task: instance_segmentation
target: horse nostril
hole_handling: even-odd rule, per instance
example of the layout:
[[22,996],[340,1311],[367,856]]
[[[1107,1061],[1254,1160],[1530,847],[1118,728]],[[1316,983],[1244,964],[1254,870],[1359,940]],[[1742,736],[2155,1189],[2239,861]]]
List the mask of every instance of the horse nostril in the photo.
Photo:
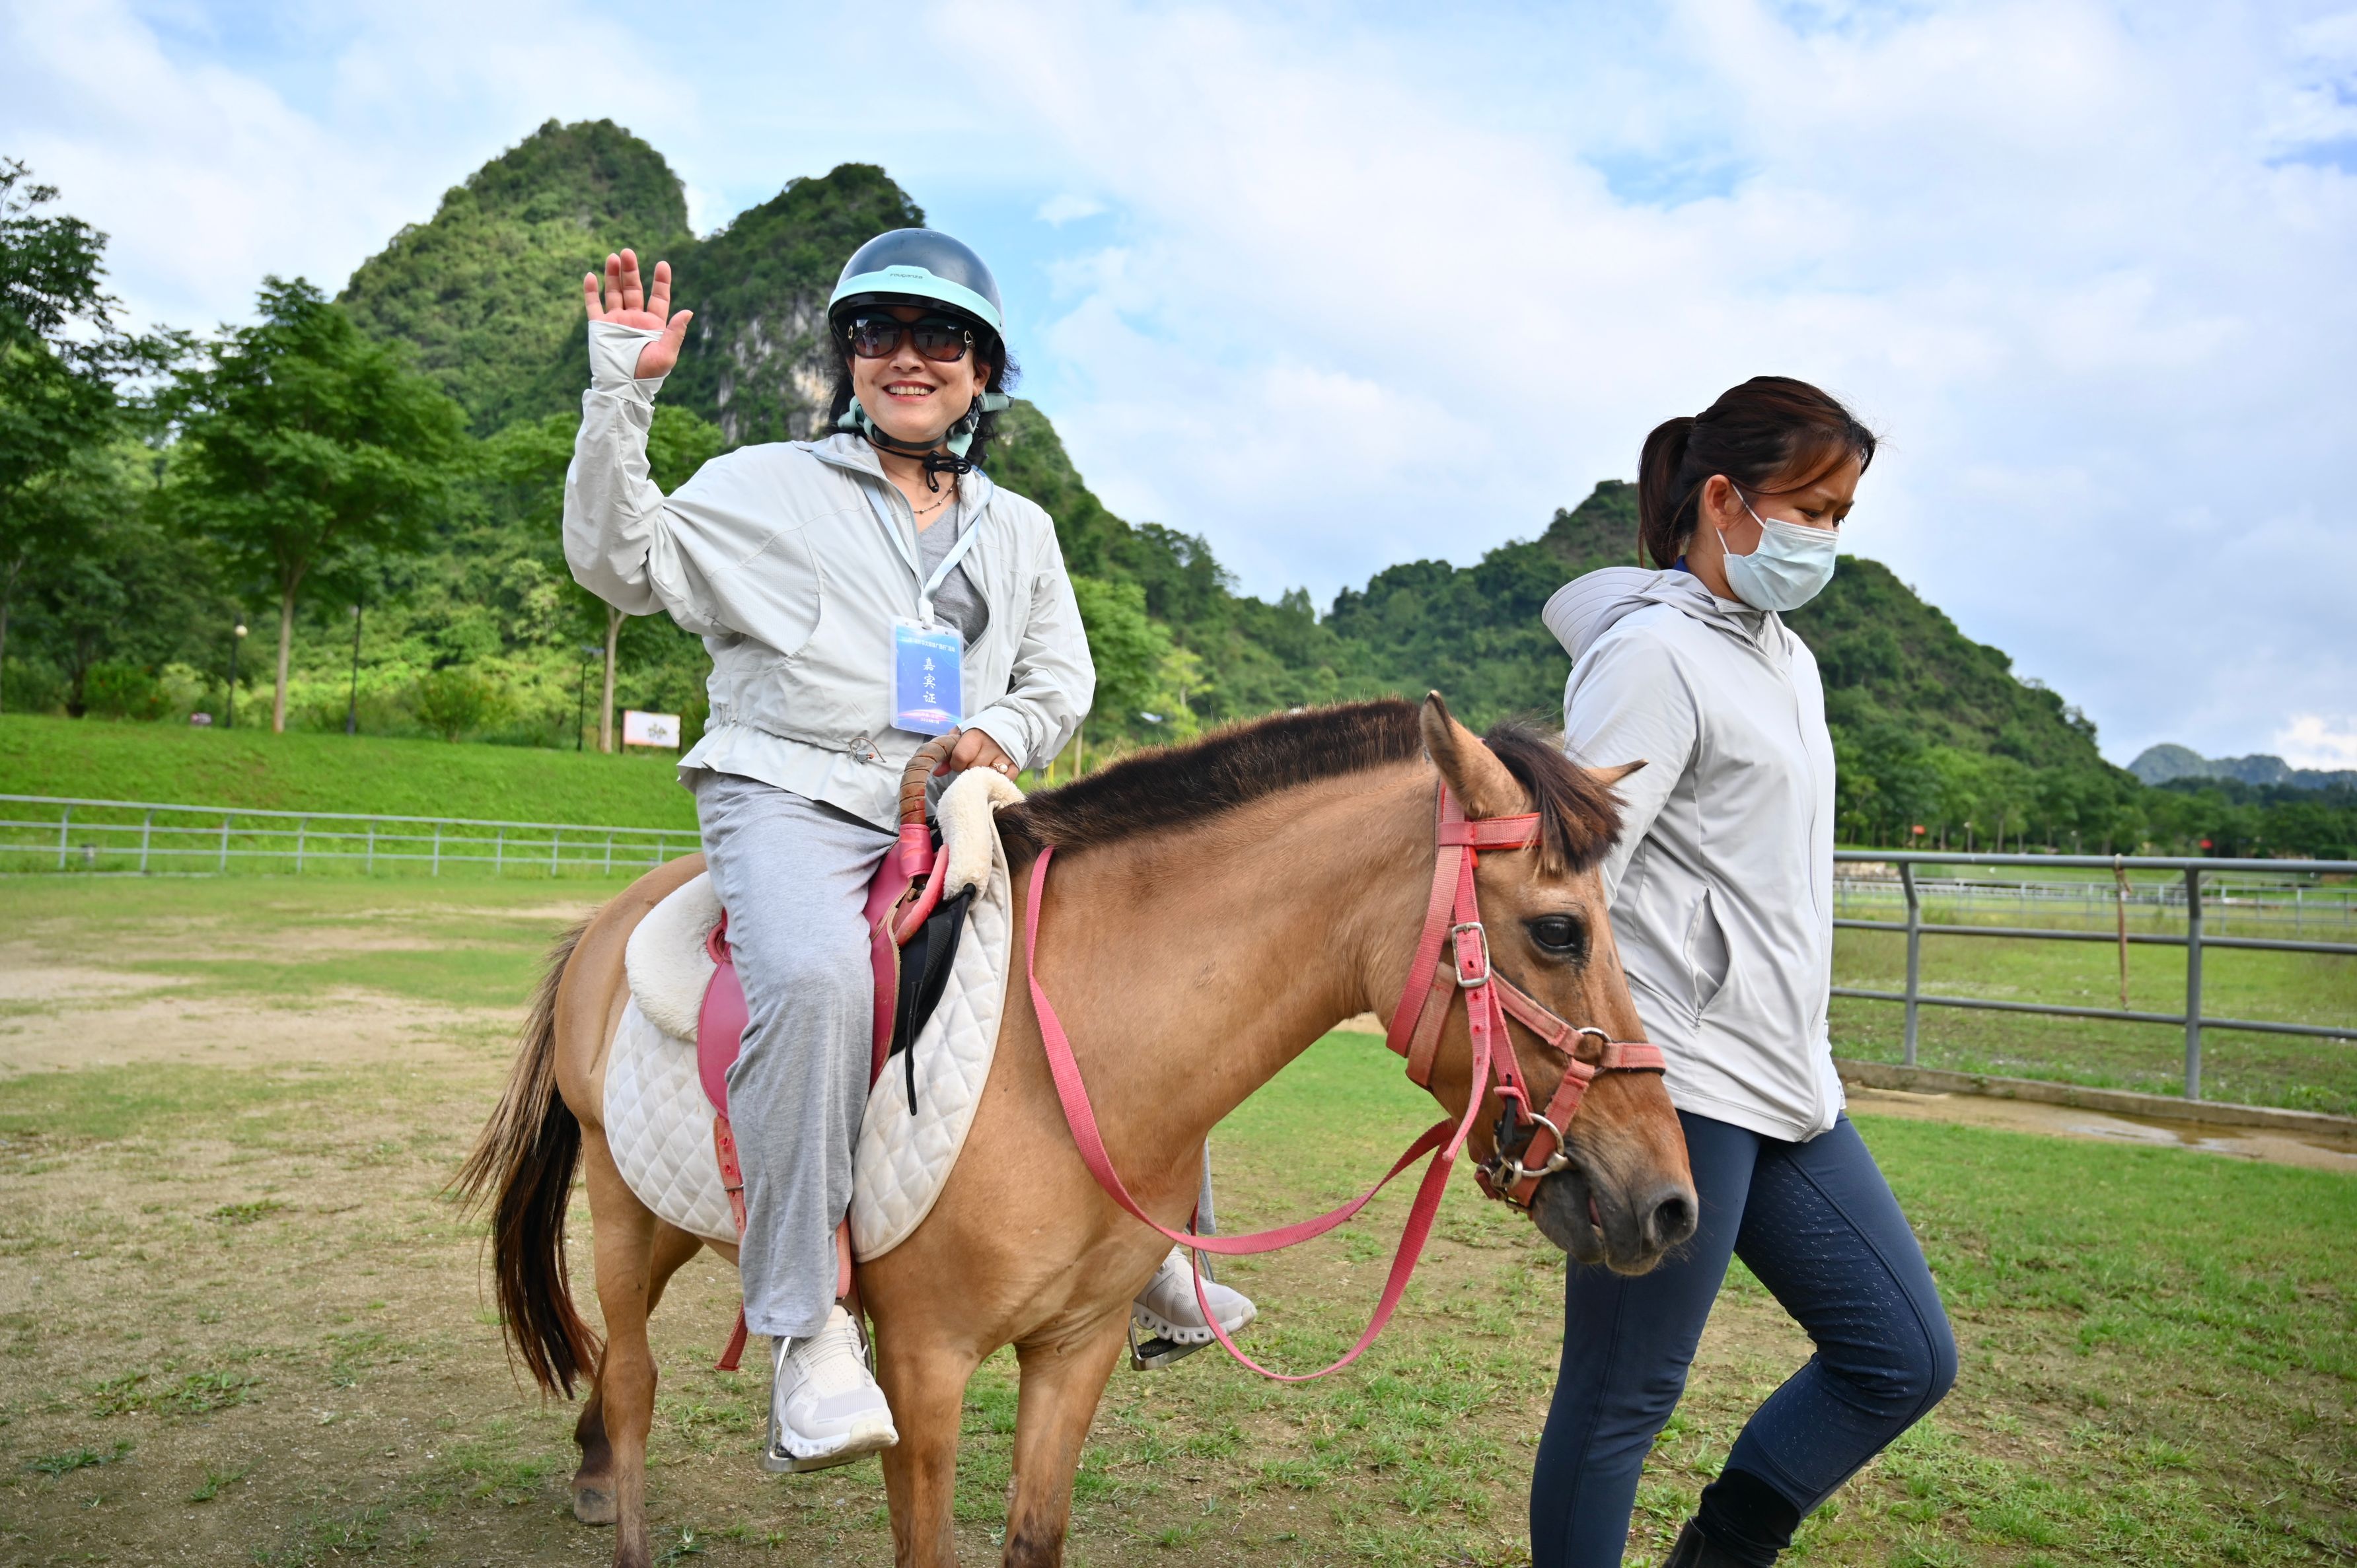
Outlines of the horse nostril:
[[1691,1238],[1696,1224],[1695,1207],[1690,1194],[1681,1189],[1673,1189],[1658,1197],[1650,1212],[1649,1237],[1656,1246],[1665,1248],[1677,1245]]

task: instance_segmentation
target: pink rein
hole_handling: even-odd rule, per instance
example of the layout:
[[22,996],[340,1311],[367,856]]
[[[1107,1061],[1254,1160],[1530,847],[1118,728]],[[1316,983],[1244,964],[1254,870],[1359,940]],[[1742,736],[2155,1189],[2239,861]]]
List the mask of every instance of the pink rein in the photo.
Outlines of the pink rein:
[[[1380,1336],[1399,1304],[1433,1226],[1453,1165],[1480,1112],[1490,1079],[1491,1030],[1473,1030],[1472,1086],[1465,1112],[1453,1122],[1445,1118],[1419,1134],[1384,1176],[1359,1197],[1323,1215],[1278,1228],[1234,1237],[1203,1236],[1166,1227],[1145,1211],[1125,1188],[1106,1149],[1071,1043],[1037,974],[1039,912],[1053,846],[1042,849],[1032,869],[1026,902],[1027,979],[1057,1092],[1082,1160],[1098,1184],[1124,1210],[1162,1235],[1189,1248],[1197,1301],[1215,1337],[1234,1360],[1263,1377],[1287,1382],[1308,1381],[1351,1365]],[[1359,1213],[1391,1180],[1428,1152],[1432,1156],[1415,1197],[1379,1303],[1363,1334],[1344,1356],[1316,1373],[1286,1374],[1267,1369],[1241,1351],[1213,1315],[1204,1294],[1198,1253],[1251,1254],[1281,1250],[1329,1231]]]

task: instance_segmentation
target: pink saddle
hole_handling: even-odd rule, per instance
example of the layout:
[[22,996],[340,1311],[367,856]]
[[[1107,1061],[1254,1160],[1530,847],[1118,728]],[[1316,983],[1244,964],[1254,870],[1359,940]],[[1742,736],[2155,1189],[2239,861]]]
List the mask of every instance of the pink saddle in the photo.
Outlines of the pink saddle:
[[[738,1056],[748,1018],[747,1004],[726,938],[727,917],[725,911],[706,938],[706,950],[716,967],[700,1005],[696,1040],[699,1079],[710,1103],[724,1117],[727,1112],[726,1073]],[[869,931],[874,988],[871,1081],[881,1072],[892,1036],[899,988],[899,938],[891,916],[908,893],[914,877],[930,869],[932,847],[927,839],[923,865],[913,870],[905,864],[906,850],[888,855],[872,880],[863,913]]]

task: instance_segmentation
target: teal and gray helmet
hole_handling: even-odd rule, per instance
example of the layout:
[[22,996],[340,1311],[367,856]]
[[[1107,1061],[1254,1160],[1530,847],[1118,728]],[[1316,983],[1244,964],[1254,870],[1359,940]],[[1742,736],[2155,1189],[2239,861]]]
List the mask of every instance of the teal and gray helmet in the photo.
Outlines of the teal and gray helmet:
[[828,317],[839,328],[848,312],[868,305],[938,306],[972,321],[996,338],[1004,335],[1003,311],[998,288],[987,266],[971,248],[949,235],[928,229],[902,229],[883,233],[858,248],[846,264],[828,303]]
[[[830,298],[827,312],[830,326],[839,338],[853,312],[869,306],[911,306],[939,309],[974,327],[976,343],[1003,368],[1004,314],[998,289],[990,270],[974,251],[952,236],[925,228],[889,231],[863,244],[849,259]],[[1006,408],[1012,400],[995,391],[982,394],[949,434],[946,445],[962,460],[970,446],[982,415]],[[836,424],[896,449],[903,445],[874,427],[856,400]]]

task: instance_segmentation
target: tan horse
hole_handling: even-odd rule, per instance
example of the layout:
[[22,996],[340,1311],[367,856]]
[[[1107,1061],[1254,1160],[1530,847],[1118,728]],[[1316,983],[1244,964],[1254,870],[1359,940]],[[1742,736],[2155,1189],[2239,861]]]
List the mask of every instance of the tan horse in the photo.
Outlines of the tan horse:
[[[1165,1225],[1183,1225],[1192,1206],[1207,1133],[1335,1023],[1367,1011],[1389,1013],[1403,989],[1433,879],[1436,783],[1444,779],[1469,818],[1539,812],[1543,839],[1535,852],[1481,854],[1478,885],[1496,966],[1549,1010],[1620,1039],[1641,1038],[1593,869],[1617,830],[1609,779],[1573,766],[1536,733],[1503,725],[1484,741],[1456,723],[1436,695],[1423,707],[1383,702],[1273,717],[1130,759],[1006,811],[999,819],[1021,899],[1040,846],[1057,846],[1040,929],[1039,973],[1071,1036],[1108,1145],[1132,1194]],[[1058,1103],[1028,993],[1011,985],[988,1079],[964,1149],[934,1208],[910,1238],[857,1273],[900,1443],[882,1455],[899,1563],[952,1564],[953,1469],[963,1391],[977,1364],[1003,1345],[1017,1347],[1021,1386],[1005,1563],[1060,1563],[1080,1448],[1124,1345],[1129,1306],[1168,1244],[1114,1206],[1085,1169]],[[584,1456],[573,1487],[578,1518],[617,1524],[616,1564],[649,1564],[643,1469],[656,1382],[646,1325],[672,1273],[706,1242],[658,1220],[623,1184],[599,1124],[607,1053],[627,1000],[623,947],[637,921],[702,865],[691,856],[650,872],[564,940],[535,1002],[509,1090],[459,1182],[473,1196],[496,1195],[494,1258],[508,1333],[543,1388],[567,1392],[584,1372],[595,1382],[575,1434]],[[1538,1229],[1581,1261],[1641,1273],[1692,1232],[1696,1209],[1680,1128],[1657,1073],[1601,1074],[1568,1130],[1571,1166],[1541,1183],[1532,1208]],[[575,1167],[586,1159],[604,1348],[575,1312],[565,1279],[563,1228]],[[1430,1089],[1453,1115],[1465,1110],[1472,1068],[1463,1009],[1445,1032]],[[1553,1092],[1565,1063],[1515,1026],[1535,1103]]]

